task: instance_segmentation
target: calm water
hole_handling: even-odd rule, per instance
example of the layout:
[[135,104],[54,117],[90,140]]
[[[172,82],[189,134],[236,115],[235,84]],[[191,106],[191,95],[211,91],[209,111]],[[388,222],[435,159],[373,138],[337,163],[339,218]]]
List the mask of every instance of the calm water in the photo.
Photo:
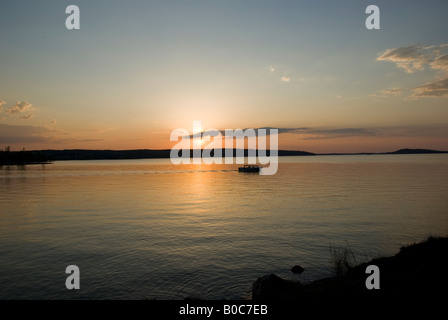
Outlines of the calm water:
[[[430,235],[448,236],[448,154],[436,155],[395,155],[288,157],[281,158],[278,174],[271,176],[237,173],[237,165],[172,165],[169,160],[86,161],[57,162],[51,165],[9,166],[0,167],[0,299],[182,299],[191,296],[207,299],[248,299],[253,281],[263,274],[274,273],[285,278],[307,281],[331,275],[329,246],[350,246],[360,258],[394,254],[400,246],[423,240]],[[65,267],[76,264],[81,270],[81,289],[69,291],[65,287]],[[288,271],[295,264],[301,264],[306,270],[300,277]]]

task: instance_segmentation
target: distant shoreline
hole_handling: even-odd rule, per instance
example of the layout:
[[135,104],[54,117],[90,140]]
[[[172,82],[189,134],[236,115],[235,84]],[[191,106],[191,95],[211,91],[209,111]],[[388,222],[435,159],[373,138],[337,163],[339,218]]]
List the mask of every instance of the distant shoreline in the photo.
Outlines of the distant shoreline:
[[14,166],[31,165],[38,165],[49,164],[53,164],[53,162],[29,162],[21,163],[23,162],[10,163],[12,162],[6,163],[0,162],[0,166]]
[[[0,165],[17,165],[40,164],[48,164],[54,161],[75,160],[110,160],[145,159],[161,159],[170,158],[171,149],[166,149],[154,150],[148,149],[126,150],[99,150],[77,149],[65,149],[63,150],[45,150],[23,151],[0,151]],[[385,155],[408,154],[447,154],[448,151],[442,151],[426,149],[401,149],[393,152],[371,153],[322,153],[318,154],[305,151],[293,150],[278,150],[278,156],[306,156],[363,155]],[[236,157],[237,153],[243,151],[245,157],[247,157],[250,150],[233,149],[233,157]],[[193,158],[193,150],[190,150],[190,158]],[[264,151],[269,158],[270,150]],[[260,150],[255,150],[256,155],[259,156]],[[214,155],[213,149],[210,156]]]

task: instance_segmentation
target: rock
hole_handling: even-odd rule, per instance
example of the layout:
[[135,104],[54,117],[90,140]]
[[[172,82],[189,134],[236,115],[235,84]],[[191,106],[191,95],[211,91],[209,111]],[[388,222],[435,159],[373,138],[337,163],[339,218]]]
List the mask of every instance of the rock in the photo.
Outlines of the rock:
[[294,283],[290,281],[285,280],[279,277],[274,274],[268,274],[270,275],[265,275],[259,278],[253,283],[252,294],[252,300],[267,300],[284,299],[285,295],[287,295],[299,285]]
[[305,269],[299,265],[296,265],[291,268],[291,272],[299,274],[303,272],[304,272]]

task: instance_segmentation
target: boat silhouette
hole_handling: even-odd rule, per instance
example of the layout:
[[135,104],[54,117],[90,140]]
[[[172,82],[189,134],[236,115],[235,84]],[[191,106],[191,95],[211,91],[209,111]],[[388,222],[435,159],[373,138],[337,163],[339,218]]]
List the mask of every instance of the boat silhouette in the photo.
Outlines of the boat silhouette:
[[259,172],[261,168],[260,166],[256,165],[244,165],[243,167],[239,167],[238,170],[240,172]]

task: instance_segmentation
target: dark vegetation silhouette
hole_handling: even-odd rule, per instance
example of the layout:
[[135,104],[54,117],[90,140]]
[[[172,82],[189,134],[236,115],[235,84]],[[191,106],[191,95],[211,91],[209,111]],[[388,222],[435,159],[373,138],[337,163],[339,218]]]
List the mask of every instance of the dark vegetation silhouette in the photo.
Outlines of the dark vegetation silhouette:
[[19,165],[32,164],[49,163],[48,156],[44,152],[40,151],[25,151],[24,147],[21,151],[11,151],[10,147],[6,146],[3,150],[0,150],[0,165]]
[[[140,159],[163,158],[170,158],[171,149],[152,150],[148,149],[126,150],[97,150],[75,149],[70,150],[50,150],[30,151],[34,156],[44,155],[48,161],[69,160],[104,160],[127,159]],[[304,151],[300,151],[278,150],[278,156],[311,156],[316,154]],[[248,156],[249,150],[242,150],[232,149],[233,156],[235,156],[242,151],[244,156]],[[193,150],[189,150],[189,154],[188,157],[193,157]],[[270,150],[266,151],[267,156],[270,156]],[[211,151],[211,156],[214,156],[214,150]],[[222,156],[225,157],[225,152],[222,152]],[[182,156],[181,150],[178,156]],[[258,157],[259,152],[255,151]]]
[[[349,305],[366,304],[372,307],[388,304],[394,307],[405,308],[426,305],[437,306],[446,304],[446,289],[448,285],[448,237],[435,237],[431,236],[425,241],[403,247],[395,256],[375,258],[367,262],[355,265],[350,248],[335,253],[332,258],[334,277],[322,279],[306,284],[296,281],[285,280],[273,274],[266,275],[259,278],[253,283],[252,300],[285,301],[294,301],[303,306],[327,306],[332,304],[342,308]],[[377,265],[380,271],[380,289],[368,290],[365,284],[367,276],[366,269],[368,265]]]
[[[52,161],[69,160],[94,160],[137,159],[170,158],[171,150],[167,149],[154,150],[148,149],[124,150],[99,150],[77,149],[51,150],[25,151],[11,151],[9,145],[0,151],[0,165],[5,165],[43,163],[47,163]],[[381,153],[351,153],[351,155],[390,154],[420,154],[443,153],[448,153],[447,151],[441,151],[422,149],[401,149],[393,152]],[[349,153],[317,154],[305,151],[293,150],[278,150],[278,156],[305,156],[328,155],[350,155]],[[251,150],[232,149],[233,158],[243,153],[246,158]],[[189,155],[187,157],[193,158],[193,150],[188,150]],[[266,156],[271,156],[270,150],[265,150]],[[255,150],[256,157],[259,157],[261,151]],[[210,155],[215,157],[215,150],[211,150]],[[222,150],[222,157],[226,156],[224,150]],[[179,151],[179,156],[182,156],[182,151]]]

